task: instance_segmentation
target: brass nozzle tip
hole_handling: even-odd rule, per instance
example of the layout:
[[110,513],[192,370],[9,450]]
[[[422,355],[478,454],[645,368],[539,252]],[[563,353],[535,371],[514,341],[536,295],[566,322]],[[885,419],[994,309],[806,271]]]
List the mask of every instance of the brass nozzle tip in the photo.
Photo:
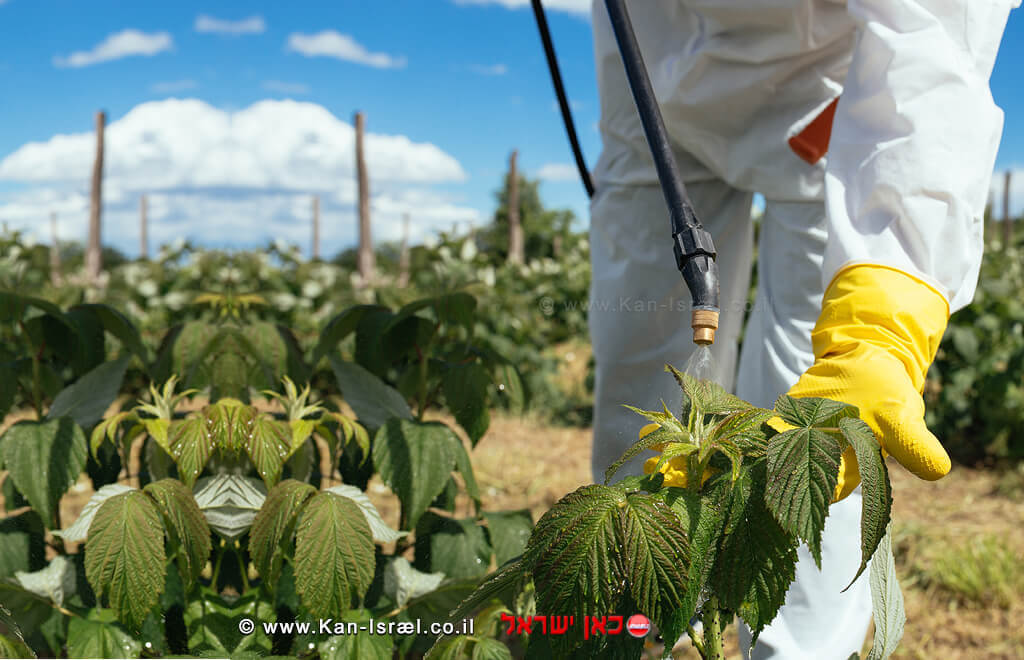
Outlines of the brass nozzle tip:
[[711,310],[694,310],[692,314],[693,341],[697,344],[702,345],[710,345],[714,343],[716,331],[718,326],[719,313]]

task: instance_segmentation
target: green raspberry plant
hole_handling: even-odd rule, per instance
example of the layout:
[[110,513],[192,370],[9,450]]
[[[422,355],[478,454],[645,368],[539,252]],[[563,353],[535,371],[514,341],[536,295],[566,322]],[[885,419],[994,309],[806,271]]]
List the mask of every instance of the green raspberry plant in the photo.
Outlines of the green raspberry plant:
[[[854,406],[825,399],[780,397],[772,410],[755,407],[710,382],[697,380],[668,366],[683,392],[681,418],[669,411],[634,410],[659,426],[636,443],[606,472],[605,484],[587,485],[562,498],[537,522],[524,553],[491,575],[474,594],[451,613],[456,620],[500,599],[517,615],[574,615],[577,622],[565,635],[533,635],[518,642],[528,644],[528,657],[585,658],[638,658],[644,642],[626,635],[583,635],[583,616],[646,614],[657,627],[669,648],[677,638],[687,633],[703,659],[723,658],[723,629],[737,615],[751,628],[754,640],[776,616],[794,579],[798,544],[805,542],[820,568],[822,534],[837,480],[840,457],[848,445],[856,451],[862,483],[861,564],[851,584],[872,564],[870,577],[877,629],[869,659],[889,657],[902,635],[904,614],[888,536],[892,500],[890,482],[879,443]],[[685,488],[666,484],[663,472],[611,481],[624,462],[654,448],[662,451],[657,467],[671,461],[686,471]],[[444,658],[460,644],[459,638],[438,639],[431,656]],[[766,422],[779,417],[792,428],[781,433]],[[703,623],[701,634],[689,623],[696,615]]]

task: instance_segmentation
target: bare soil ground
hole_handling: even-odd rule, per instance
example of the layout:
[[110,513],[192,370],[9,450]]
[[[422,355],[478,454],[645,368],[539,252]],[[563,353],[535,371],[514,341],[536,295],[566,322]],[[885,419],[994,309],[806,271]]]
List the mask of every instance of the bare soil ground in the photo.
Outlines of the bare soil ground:
[[[906,600],[907,622],[903,641],[896,658],[942,658],[950,660],[1024,658],[1024,594],[1018,594],[1007,607],[973,604],[921,577],[929,563],[955,545],[986,535],[1002,539],[1020,557],[1024,556],[1024,501],[1018,496],[997,493],[998,474],[956,466],[951,474],[937,483],[922,482],[891,462],[898,563]],[[486,509],[530,509],[535,520],[562,496],[590,482],[590,429],[552,427],[531,419],[496,415],[486,436],[471,454]],[[75,519],[93,491],[85,475],[61,501],[61,516],[66,525]],[[397,523],[397,502],[385,486],[376,479],[370,483],[369,493],[389,523]],[[673,651],[674,658],[698,658],[696,652],[683,643]],[[739,657],[734,634],[730,634],[726,657]],[[660,647],[652,642],[648,651],[656,658]],[[9,416],[0,427],[5,428],[17,418]],[[0,470],[0,480],[8,475]]]

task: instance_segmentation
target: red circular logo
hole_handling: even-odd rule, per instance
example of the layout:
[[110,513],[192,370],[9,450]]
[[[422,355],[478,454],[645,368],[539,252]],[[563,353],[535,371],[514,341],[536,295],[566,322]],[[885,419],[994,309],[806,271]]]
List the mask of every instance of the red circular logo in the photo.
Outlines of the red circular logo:
[[626,627],[630,635],[637,638],[645,637],[651,631],[651,624],[649,619],[643,614],[634,614],[627,620]]

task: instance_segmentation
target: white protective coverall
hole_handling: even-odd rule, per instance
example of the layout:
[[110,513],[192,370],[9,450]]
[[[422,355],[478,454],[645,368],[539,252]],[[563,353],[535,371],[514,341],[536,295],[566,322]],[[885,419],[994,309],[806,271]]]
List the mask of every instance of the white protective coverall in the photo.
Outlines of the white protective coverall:
[[[717,381],[758,406],[771,407],[814,361],[810,337],[827,284],[841,267],[857,262],[890,266],[917,277],[943,294],[954,312],[972,300],[983,250],[983,214],[1002,127],[1003,113],[993,102],[988,82],[1008,13],[1020,0],[632,0],[627,7],[694,208],[716,243],[721,279],[721,320],[714,348]],[[650,409],[679,403],[678,387],[661,369],[666,362],[682,368],[691,353],[690,296],[675,266],[666,207],[603,1],[595,0],[592,12],[603,149],[594,173],[596,191],[591,208],[592,283],[589,320],[596,361],[593,479],[601,484],[605,468],[633,443],[644,421],[620,405],[627,403]],[[861,648],[870,622],[870,593],[866,576],[841,595],[859,563],[860,490],[832,507],[824,529],[822,571],[818,571],[804,546],[785,607],[760,636],[753,658],[843,659]],[[800,134],[839,97],[825,159],[797,155],[788,141]],[[757,292],[739,357],[736,352],[747,301],[753,251],[752,196],[757,191],[766,199],[760,227]],[[626,465],[625,472],[641,473],[643,456]]]

